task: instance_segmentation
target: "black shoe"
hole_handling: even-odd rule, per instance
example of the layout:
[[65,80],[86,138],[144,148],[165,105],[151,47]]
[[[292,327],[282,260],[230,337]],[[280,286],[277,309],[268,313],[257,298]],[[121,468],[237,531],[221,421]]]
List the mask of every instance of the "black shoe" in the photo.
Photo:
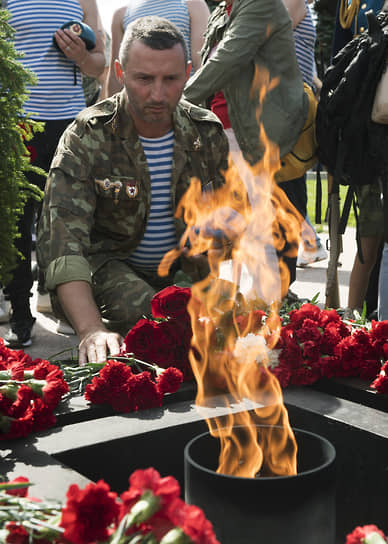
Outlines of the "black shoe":
[[4,343],[7,347],[12,348],[24,348],[30,346],[32,343],[32,330],[36,320],[35,318],[31,318],[18,321],[11,321],[11,328],[7,332],[4,337]]

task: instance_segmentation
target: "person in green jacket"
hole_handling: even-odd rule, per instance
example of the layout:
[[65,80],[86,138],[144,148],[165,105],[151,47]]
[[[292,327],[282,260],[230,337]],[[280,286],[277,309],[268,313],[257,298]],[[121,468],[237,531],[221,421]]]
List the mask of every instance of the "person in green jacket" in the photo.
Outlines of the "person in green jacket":
[[[214,114],[180,99],[190,68],[183,36],[172,23],[158,17],[145,17],[134,22],[127,28],[120,51],[120,62],[116,60],[116,75],[123,83],[124,89],[110,98],[84,110],[66,130],[59,144],[50,169],[39,228],[37,248],[39,264],[45,271],[47,289],[52,293],[53,306],[59,316],[61,310],[79,336],[79,363],[106,361],[107,353],[118,354],[123,335],[144,315],[150,315],[150,301],[155,292],[173,283],[173,273],[180,265],[195,280],[204,275],[202,270],[194,270],[200,259],[182,259],[168,277],[160,278],[157,273],[158,265],[166,250],[176,247],[185,229],[183,218],[174,216],[179,201],[188,188],[192,177],[200,178],[202,186],[216,187],[223,183],[222,172],[228,165],[228,143],[221,124]],[[151,218],[158,220],[159,206],[163,206],[164,225],[147,234]],[[152,146],[161,144],[169,160],[152,151]],[[147,253],[151,248],[154,261],[151,268],[146,261]],[[157,187],[162,173],[165,177],[162,188]],[[160,189],[165,195],[163,202],[158,198]],[[163,229],[169,230],[169,239],[163,236]]]
[[[235,140],[247,163],[253,165],[262,159],[265,147],[260,132],[261,122],[269,139],[278,145],[281,158],[293,149],[306,121],[308,112],[308,97],[304,90],[303,80],[296,57],[293,32],[290,18],[282,0],[225,0],[213,11],[209,19],[202,54],[202,65],[188,81],[184,90],[184,97],[191,102],[207,106],[220,117],[232,144]],[[280,185],[301,215],[305,218],[307,199],[304,177],[283,181]],[[294,281],[296,273],[296,254],[295,257],[284,257],[290,272],[290,284]],[[266,80],[273,83],[267,91],[261,104],[260,95]]]

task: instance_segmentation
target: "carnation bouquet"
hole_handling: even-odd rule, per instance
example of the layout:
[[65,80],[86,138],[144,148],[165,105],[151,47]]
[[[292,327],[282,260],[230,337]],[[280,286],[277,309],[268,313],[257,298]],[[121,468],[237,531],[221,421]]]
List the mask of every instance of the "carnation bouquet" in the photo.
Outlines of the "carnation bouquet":
[[42,359],[33,359],[22,351],[15,351],[6,347],[0,338],[0,440],[23,437],[32,432],[41,431],[54,425],[56,421],[54,411],[62,398],[69,390],[68,383],[64,380],[62,369]]
[[75,484],[71,485],[67,491],[65,504],[28,497],[28,488],[31,484],[26,478],[20,477],[11,482],[0,484],[0,542],[7,544],[159,544],[219,544],[214,533],[212,526],[200,508],[185,503],[180,497],[180,488],[178,483],[172,476],[162,477],[153,467],[143,470],[137,470],[129,477],[129,488],[119,496],[102,480],[87,485],[83,490]]
[[[379,322],[375,321],[363,326],[353,322],[343,320],[336,310],[321,309],[315,304],[307,303],[282,315],[279,339],[273,350],[266,350],[267,363],[271,371],[275,374],[283,388],[293,385],[310,385],[322,378],[358,377],[371,383],[371,388],[378,393],[388,393],[388,321]],[[180,369],[186,379],[192,378],[188,357],[192,335],[192,328],[186,305],[190,298],[190,289],[171,286],[156,294],[151,304],[153,319],[142,319],[130,330],[125,339],[126,351],[146,361],[153,361],[163,367],[170,364]],[[267,314],[262,310],[255,310],[249,313],[245,312],[226,313],[223,317],[227,329],[231,328],[232,321],[236,334],[236,339],[234,356],[242,357],[246,348],[256,343],[262,344],[265,338],[259,333],[266,322]],[[212,338],[211,347],[215,352],[224,350],[224,340],[221,327],[214,327]],[[265,358],[261,357],[258,362],[262,363]]]
[[[137,470],[129,477],[129,488],[119,496],[103,480],[88,484],[81,490],[77,484],[72,484],[67,491],[65,504],[32,497],[28,497],[28,488],[32,485],[27,478],[19,477],[10,482],[0,483],[0,542],[7,544],[213,544],[219,544],[211,523],[199,507],[187,504],[180,498],[180,488],[178,483],[172,476],[162,477],[153,467],[143,470]],[[375,525],[366,525],[357,527],[347,535],[345,544],[387,544],[387,536]]]
[[[123,351],[102,364],[89,364],[80,368],[76,360],[51,362],[32,358],[21,350],[17,352],[6,347],[0,338],[0,440],[23,437],[32,432],[40,431],[56,424],[55,410],[60,401],[72,395],[83,395],[92,404],[105,404],[122,413],[162,406],[165,395],[176,392],[183,381],[192,380],[193,375],[189,360],[193,332],[187,306],[191,296],[191,288],[170,286],[157,293],[151,301],[152,318],[141,320],[126,334]],[[310,302],[281,316],[280,338],[272,350],[266,348],[264,336],[260,334],[269,316],[263,310],[227,312],[223,315],[221,326],[207,327],[212,330],[210,347],[215,357],[225,349],[222,326],[235,331],[234,357],[243,361],[246,351],[254,346],[258,354],[257,364],[265,364],[277,378],[283,388],[293,385],[310,385],[322,378],[358,377],[369,382],[376,393],[388,393],[388,321],[372,321],[369,326],[343,321],[336,310],[323,310]],[[217,383],[222,388],[224,382],[220,379]]]

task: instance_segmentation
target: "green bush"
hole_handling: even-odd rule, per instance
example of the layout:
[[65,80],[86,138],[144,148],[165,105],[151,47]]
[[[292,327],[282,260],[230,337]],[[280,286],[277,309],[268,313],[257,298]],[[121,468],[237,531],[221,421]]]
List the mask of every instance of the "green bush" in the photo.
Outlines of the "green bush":
[[[17,234],[17,221],[23,209],[24,204],[28,197],[41,198],[41,192],[35,185],[31,185],[25,177],[24,172],[30,169],[42,173],[42,171],[31,166],[29,160],[29,156],[24,142],[32,137],[34,131],[43,129],[42,124],[23,118],[23,105],[27,97],[26,92],[26,85],[35,83],[35,76],[24,68],[19,60],[21,56],[15,49],[13,42],[14,31],[8,23],[10,15],[6,10],[0,9],[0,284],[6,284],[10,277],[10,273],[16,262],[17,251],[13,243]],[[22,120],[24,125],[20,126]]]

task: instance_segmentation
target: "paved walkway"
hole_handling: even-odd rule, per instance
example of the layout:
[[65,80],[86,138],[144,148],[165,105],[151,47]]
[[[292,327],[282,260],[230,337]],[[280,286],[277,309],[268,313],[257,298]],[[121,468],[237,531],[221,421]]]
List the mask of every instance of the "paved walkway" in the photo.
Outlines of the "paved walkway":
[[[68,349],[68,357],[71,353],[75,355],[78,341],[76,336],[56,333],[56,321],[51,314],[36,313],[36,285],[35,283],[32,304],[33,313],[37,318],[37,322],[34,328],[34,337],[32,346],[24,350],[34,358],[39,357],[54,360],[56,355]],[[297,268],[297,279],[291,289],[300,297],[311,299],[318,294],[318,303],[323,307],[325,300],[326,272],[328,261],[322,261],[301,269]],[[338,272],[340,287],[340,302],[342,307],[346,306],[350,273],[352,266],[356,249],[355,229],[348,227],[343,239],[343,245],[344,251],[340,258],[342,265]],[[7,329],[7,324],[2,324],[0,328],[0,337],[2,337]],[[328,235],[324,232],[320,236],[325,245]],[[62,354],[58,359],[62,359],[66,356]]]

